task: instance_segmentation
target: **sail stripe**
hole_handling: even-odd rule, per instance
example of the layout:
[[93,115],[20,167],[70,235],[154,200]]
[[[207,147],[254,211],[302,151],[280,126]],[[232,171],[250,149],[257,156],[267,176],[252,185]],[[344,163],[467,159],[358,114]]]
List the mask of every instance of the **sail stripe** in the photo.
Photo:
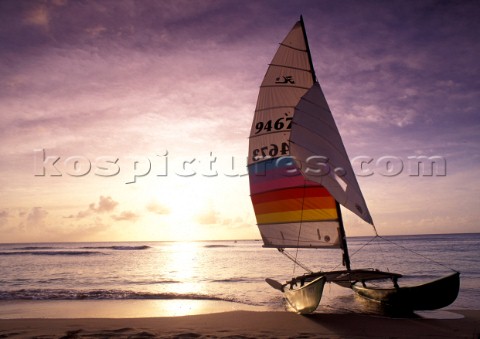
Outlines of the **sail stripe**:
[[258,225],[263,240],[266,247],[299,248],[297,247],[310,248],[333,247],[339,247],[340,243],[338,228],[338,221],[324,221],[270,224],[264,224]]
[[[303,187],[305,182],[302,177],[296,176],[296,177],[276,179],[277,180],[269,180],[267,179],[263,182],[258,182],[251,185],[250,191],[252,195],[264,192],[293,187]],[[317,184],[313,183],[315,185]]]
[[327,190],[323,187],[319,186],[314,187],[309,187],[305,188],[303,187],[272,191],[262,193],[254,195],[253,194],[251,198],[254,205],[260,204],[273,201],[278,201],[290,199],[295,199],[315,197],[331,197]]
[[262,214],[275,212],[279,212],[291,210],[322,209],[328,209],[326,208],[334,209],[336,208],[335,201],[329,197],[311,197],[313,198],[288,199],[275,201],[256,204],[254,210],[257,215]]
[[[277,160],[269,160],[250,165],[248,168],[249,172],[250,185],[250,189],[252,196],[265,192],[274,191],[285,189],[284,193],[274,193],[277,199],[282,199],[278,194],[282,194],[285,196],[292,194],[296,197],[297,194],[301,194],[301,196],[306,196],[309,194],[323,196],[330,195],[324,188],[320,190],[321,186],[316,182],[304,179],[297,167],[293,165],[294,163],[293,159],[289,157],[285,157]],[[310,188],[312,187],[316,187],[318,191],[311,191],[314,193],[303,193],[304,188]],[[300,189],[293,191],[289,191],[295,187],[299,187]],[[257,201],[252,198],[254,205]]]
[[265,108],[280,107],[278,106],[294,107],[298,102],[299,98],[303,96],[307,91],[308,87],[304,86],[300,87],[289,87],[287,88],[283,86],[265,86],[261,88],[261,93],[258,98],[257,105],[255,109],[257,111]]
[[299,48],[292,46],[282,43],[279,44],[279,45],[284,47],[298,51],[305,52],[307,52],[307,50],[303,48]]
[[300,174],[300,171],[296,168],[295,163],[293,158],[286,156],[280,158],[274,159],[270,159],[260,162],[255,163],[248,166],[249,174],[255,174],[256,176],[260,176],[264,175],[268,171],[278,170],[279,171],[283,171],[284,175],[290,176],[294,174]]
[[264,224],[292,222],[311,221],[336,220],[338,217],[336,209],[314,209],[310,210],[300,210],[284,212],[263,214],[256,215],[258,225]]

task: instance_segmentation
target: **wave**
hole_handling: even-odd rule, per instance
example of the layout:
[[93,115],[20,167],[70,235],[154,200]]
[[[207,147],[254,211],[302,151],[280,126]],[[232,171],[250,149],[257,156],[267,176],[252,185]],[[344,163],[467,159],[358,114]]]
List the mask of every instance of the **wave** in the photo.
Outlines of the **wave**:
[[204,248],[221,248],[232,247],[234,246],[228,245],[205,245]]
[[101,249],[120,250],[143,250],[150,249],[151,247],[146,245],[143,245],[139,246],[90,246],[80,247],[83,249]]
[[55,255],[76,256],[103,255],[108,254],[101,251],[90,251],[93,250],[145,250],[152,248],[146,245],[131,246],[123,245],[113,245],[111,246],[94,246],[72,247],[63,247],[41,246],[32,246],[16,247],[11,250],[5,251],[0,251],[0,256],[21,255],[36,255],[51,256]]
[[69,256],[76,256],[99,255],[105,255],[105,253],[96,251],[37,251],[33,252],[19,251],[11,251],[7,252],[0,252],[0,256],[20,255],[45,256],[57,256],[55,255],[62,256],[60,255]]
[[245,282],[252,282],[252,279],[250,278],[227,278],[225,279],[215,279],[210,281],[213,282],[228,283]]
[[200,300],[213,300],[237,302],[237,300],[204,294],[188,293],[184,294],[174,293],[165,293],[139,292],[124,290],[81,290],[43,289],[22,289],[11,291],[0,291],[0,300],[129,300],[133,299],[148,300],[172,300],[177,299]]
[[133,280],[126,280],[125,279],[124,284],[129,285],[149,285],[168,284],[177,284],[182,282],[178,280],[171,280],[167,279],[165,280],[147,280],[143,281]]
[[59,249],[54,247],[48,246],[27,246],[25,247],[21,247],[13,248],[13,250],[38,250],[55,249]]

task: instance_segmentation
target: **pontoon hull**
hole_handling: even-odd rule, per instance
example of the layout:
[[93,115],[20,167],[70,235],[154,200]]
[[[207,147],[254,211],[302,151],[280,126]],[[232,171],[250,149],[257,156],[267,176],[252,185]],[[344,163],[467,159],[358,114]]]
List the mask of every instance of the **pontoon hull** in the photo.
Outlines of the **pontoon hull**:
[[356,284],[352,285],[352,289],[359,295],[365,298],[379,302],[387,306],[403,310],[432,310],[442,308],[451,304],[457,298],[460,282],[458,272],[449,276],[424,284],[410,287],[382,288],[364,287],[361,283],[357,282]]
[[287,286],[284,289],[284,295],[290,306],[294,309],[296,313],[301,314],[306,314],[314,312],[317,308],[320,302],[323,292],[324,286],[326,281],[325,277],[321,276],[299,288],[291,289]]

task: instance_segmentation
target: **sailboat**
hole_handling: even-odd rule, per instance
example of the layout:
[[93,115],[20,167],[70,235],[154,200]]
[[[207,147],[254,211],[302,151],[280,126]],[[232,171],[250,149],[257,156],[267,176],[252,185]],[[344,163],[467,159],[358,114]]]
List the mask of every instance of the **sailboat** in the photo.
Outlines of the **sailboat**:
[[[283,283],[267,278],[266,282],[283,293],[288,303],[297,313],[304,314],[314,312],[320,303],[325,283],[330,282],[352,289],[361,296],[393,307],[412,310],[442,308],[456,300],[459,288],[459,273],[455,272],[447,277],[418,286],[400,287],[397,280],[403,276],[399,273],[385,272],[374,269],[351,269],[348,248],[340,205],[351,211],[371,226],[377,236],[376,229],[351,165],[339,131],[315,74],[303,20],[302,16],[280,44],[267,70],[260,88],[249,140],[248,168],[251,198],[259,230],[265,247],[277,249],[297,264],[301,265],[293,255],[284,249],[297,248],[312,249],[337,248],[342,251],[343,270],[324,272],[308,272]],[[392,288],[375,288],[367,283],[376,280],[392,281]]]

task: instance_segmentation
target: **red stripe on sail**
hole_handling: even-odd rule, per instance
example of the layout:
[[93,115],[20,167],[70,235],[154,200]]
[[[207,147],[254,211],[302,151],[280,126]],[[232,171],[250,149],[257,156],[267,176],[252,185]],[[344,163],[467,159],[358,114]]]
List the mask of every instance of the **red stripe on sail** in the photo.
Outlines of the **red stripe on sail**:
[[306,180],[302,177],[289,177],[284,178],[273,180],[266,180],[261,183],[250,183],[250,191],[252,195],[260,194],[265,192],[298,187],[304,188],[305,187],[316,187],[320,184],[312,181]]
[[304,197],[327,197],[331,196],[327,190],[322,186],[315,184],[315,186],[301,187],[297,187],[280,190],[273,191],[252,195],[251,199],[254,205],[266,202],[289,199],[300,199]]

